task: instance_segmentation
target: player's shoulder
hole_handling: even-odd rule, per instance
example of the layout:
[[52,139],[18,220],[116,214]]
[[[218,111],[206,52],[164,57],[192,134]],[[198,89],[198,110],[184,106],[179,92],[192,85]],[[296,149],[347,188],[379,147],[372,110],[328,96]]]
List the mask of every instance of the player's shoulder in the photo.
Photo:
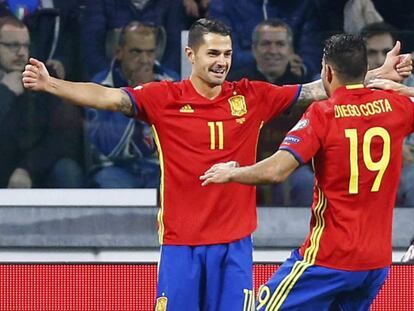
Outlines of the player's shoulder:
[[[232,89],[232,90],[237,91],[241,93],[246,92],[250,92],[258,94],[265,94],[269,91],[276,88],[279,90],[283,88],[282,87],[278,85],[276,85],[266,81],[250,80],[246,78],[243,78],[237,81],[225,81],[224,87],[226,85]],[[292,87],[297,87],[297,85],[292,85]]]
[[227,88],[244,90],[248,89],[252,87],[252,84],[250,80],[246,78],[242,78],[242,79],[235,81],[224,81],[223,86],[223,87]]
[[307,110],[308,112],[324,114],[331,113],[329,112],[333,111],[333,104],[330,99],[322,99],[324,100],[320,100],[312,102],[309,106]]
[[174,91],[180,88],[179,86],[180,82],[176,82],[165,80],[161,80],[163,81],[154,81],[139,85],[133,88],[131,88],[135,91],[142,91],[146,93],[150,93],[155,95],[153,96],[156,96],[166,94]]
[[386,90],[378,89],[374,89],[373,92],[374,93],[378,96],[386,98],[391,98],[395,99],[399,101],[406,102],[410,102],[412,101],[411,98],[404,95],[402,95],[397,92],[393,90]]

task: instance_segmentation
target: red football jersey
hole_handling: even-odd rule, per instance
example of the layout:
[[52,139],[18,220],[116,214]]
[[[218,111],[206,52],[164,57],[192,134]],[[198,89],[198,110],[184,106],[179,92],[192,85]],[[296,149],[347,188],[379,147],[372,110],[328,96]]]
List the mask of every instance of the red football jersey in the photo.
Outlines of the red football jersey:
[[307,162],[313,157],[315,176],[314,199],[311,218],[310,231],[299,251],[309,263],[333,268],[354,271],[380,268],[391,264],[392,246],[392,218],[402,163],[402,144],[404,137],[414,130],[414,106],[410,99],[390,91],[370,90],[358,84],[337,89],[330,99],[313,103],[297,124],[287,135],[280,148],[291,152],[301,162]]
[[224,82],[219,96],[212,100],[199,95],[189,80],[174,83],[165,81],[151,83],[131,89],[126,88],[137,108],[137,117],[152,125],[159,150],[161,173],[161,187],[160,192],[161,208],[158,215],[160,243],[170,245],[202,245],[232,242],[250,235],[255,229],[257,224],[255,187],[234,183],[202,187],[199,178],[206,170],[216,163],[234,160],[243,165],[255,164],[257,142],[262,123],[283,112],[295,102],[301,86],[285,86],[281,87],[262,82],[251,82],[245,79],[238,82]]

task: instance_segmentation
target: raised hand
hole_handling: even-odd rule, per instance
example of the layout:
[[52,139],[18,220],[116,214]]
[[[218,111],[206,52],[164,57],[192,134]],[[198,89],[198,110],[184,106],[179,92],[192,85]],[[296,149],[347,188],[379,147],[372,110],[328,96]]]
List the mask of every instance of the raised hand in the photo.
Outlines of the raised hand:
[[384,64],[380,68],[379,72],[375,77],[380,78],[388,79],[399,82],[408,77],[411,73],[413,68],[412,63],[411,54],[399,54],[401,46],[400,41],[397,41],[393,49],[388,52]]
[[49,81],[50,77],[49,73],[44,63],[34,58],[29,58],[29,64],[25,65],[25,69],[22,75],[23,86],[29,90],[38,91],[46,91],[47,85]]

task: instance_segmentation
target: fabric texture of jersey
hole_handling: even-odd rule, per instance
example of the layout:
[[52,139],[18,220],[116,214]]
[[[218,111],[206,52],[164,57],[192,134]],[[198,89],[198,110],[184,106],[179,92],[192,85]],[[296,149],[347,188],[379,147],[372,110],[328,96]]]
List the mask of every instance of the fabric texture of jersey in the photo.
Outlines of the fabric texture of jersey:
[[211,311],[226,311],[230,310],[245,311],[250,311],[254,309],[253,281],[252,276],[252,239],[250,236],[241,240],[230,243],[199,246],[187,246],[163,245],[161,249],[161,257],[159,265],[159,278],[157,286],[157,302],[165,304],[167,308],[159,310],[169,310],[192,311],[196,310]]
[[257,140],[262,123],[267,121],[285,111],[295,102],[300,90],[300,85],[280,87],[261,82],[252,82],[245,79],[238,82],[223,82],[221,93],[213,101],[198,94],[189,80],[174,83],[165,81],[126,89],[136,106],[136,117],[152,125],[159,148],[161,171],[161,208],[158,215],[160,244],[181,245],[202,245],[232,242],[250,235],[256,227],[255,188],[235,183],[202,187],[199,178],[206,170],[216,163],[234,160],[243,165],[255,164]]
[[332,268],[355,271],[381,268],[391,264],[392,246],[391,242],[392,218],[402,162],[402,143],[405,136],[413,131],[414,106],[410,99],[390,91],[371,90],[356,85],[338,88],[329,99],[313,103],[297,124],[287,135],[280,148],[291,152],[302,163],[308,162],[313,157],[315,176],[314,201],[312,207],[310,231],[300,251],[306,262]]

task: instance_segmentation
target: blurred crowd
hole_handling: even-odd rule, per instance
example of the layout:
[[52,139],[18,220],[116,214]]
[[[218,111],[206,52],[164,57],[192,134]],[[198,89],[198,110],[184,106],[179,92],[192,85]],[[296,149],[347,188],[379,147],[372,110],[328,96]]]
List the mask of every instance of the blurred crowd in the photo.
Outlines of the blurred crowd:
[[[401,40],[404,53],[414,51],[414,6],[407,6],[405,1],[365,0],[293,0],[287,1],[265,0],[241,0],[237,1],[215,0],[0,0],[0,188],[158,188],[160,174],[156,147],[149,125],[113,112],[76,108],[48,95],[28,92],[22,88],[21,73],[30,55],[44,61],[52,75],[76,81],[91,81],[113,87],[135,86],[153,81],[168,80],[175,81],[185,77],[181,73],[186,71],[181,64],[182,35],[197,18],[208,16],[225,21],[232,28],[233,64],[227,80],[249,79],[267,81],[277,85],[303,83],[319,79],[323,41],[332,34],[344,32],[361,34],[366,41],[370,70],[379,67],[397,40]],[[309,206],[312,200],[313,174],[310,165],[303,165],[281,185],[258,187],[258,206]],[[294,108],[289,113],[265,125],[261,131],[258,148],[258,161],[276,151],[284,136],[300,117],[301,111]],[[414,134],[406,138],[404,146],[404,164],[397,201],[398,206],[414,206]],[[414,75],[404,82],[414,86]]]

